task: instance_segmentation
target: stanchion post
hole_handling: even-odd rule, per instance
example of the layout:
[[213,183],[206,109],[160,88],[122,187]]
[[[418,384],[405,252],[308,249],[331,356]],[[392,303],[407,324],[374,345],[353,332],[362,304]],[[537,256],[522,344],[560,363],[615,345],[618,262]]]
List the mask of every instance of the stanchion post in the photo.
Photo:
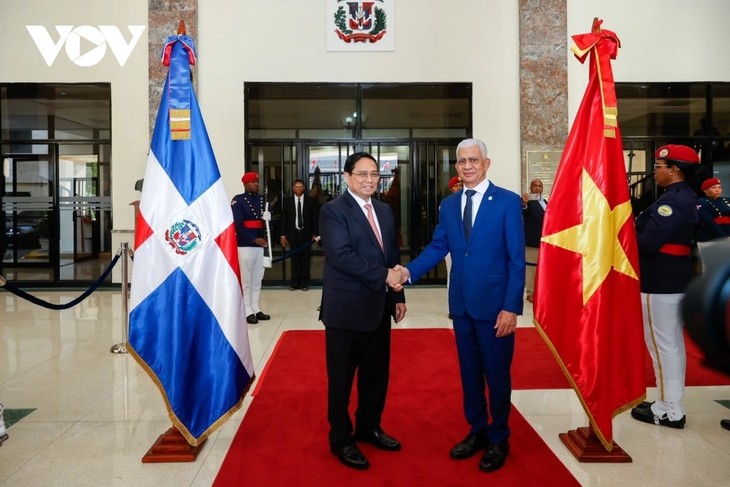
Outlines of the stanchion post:
[[122,325],[123,341],[111,347],[110,352],[114,354],[127,354],[128,352],[126,347],[128,339],[128,330],[129,316],[128,309],[129,287],[128,265],[129,251],[128,242],[122,242],[121,244],[122,264],[121,262],[122,286]]

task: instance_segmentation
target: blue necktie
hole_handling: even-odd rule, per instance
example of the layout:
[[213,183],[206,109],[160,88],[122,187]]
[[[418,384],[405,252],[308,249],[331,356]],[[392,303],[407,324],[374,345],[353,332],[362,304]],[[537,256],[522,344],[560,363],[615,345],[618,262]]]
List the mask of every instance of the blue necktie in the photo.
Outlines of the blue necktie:
[[464,234],[467,241],[469,241],[472,230],[472,197],[477,191],[469,188],[466,192],[466,202],[463,214],[463,222]]

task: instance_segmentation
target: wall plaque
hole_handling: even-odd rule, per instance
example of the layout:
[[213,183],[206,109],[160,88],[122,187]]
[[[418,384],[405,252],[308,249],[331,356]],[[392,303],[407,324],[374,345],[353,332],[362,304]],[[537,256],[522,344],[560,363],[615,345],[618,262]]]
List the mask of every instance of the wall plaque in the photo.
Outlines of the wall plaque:
[[522,192],[529,192],[530,180],[538,179],[542,180],[544,186],[543,195],[548,197],[551,193],[555,177],[562,153],[562,151],[526,151],[526,158],[527,162],[525,186]]

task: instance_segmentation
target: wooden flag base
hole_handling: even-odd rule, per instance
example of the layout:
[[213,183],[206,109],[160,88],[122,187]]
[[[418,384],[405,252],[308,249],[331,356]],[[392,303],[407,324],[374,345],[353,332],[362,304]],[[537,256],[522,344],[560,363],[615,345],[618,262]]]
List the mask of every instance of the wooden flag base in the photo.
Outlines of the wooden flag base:
[[194,462],[207,439],[197,446],[191,446],[184,437],[175,427],[171,427],[158,438],[142,459],[142,463],[160,463],[183,462]]
[[591,427],[581,427],[575,430],[571,430],[566,433],[560,433],[558,436],[563,443],[579,462],[608,463],[627,463],[632,462],[632,458],[621,448],[614,442],[611,452],[606,450],[600,440]]

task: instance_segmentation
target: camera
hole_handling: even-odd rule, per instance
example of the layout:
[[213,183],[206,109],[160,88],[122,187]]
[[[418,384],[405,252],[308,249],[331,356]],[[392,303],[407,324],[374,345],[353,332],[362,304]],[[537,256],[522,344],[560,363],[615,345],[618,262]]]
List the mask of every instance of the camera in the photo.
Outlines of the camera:
[[703,266],[706,272],[693,280],[688,287],[682,305],[682,315],[687,332],[705,354],[705,365],[730,376],[730,239],[712,244],[703,250]]

